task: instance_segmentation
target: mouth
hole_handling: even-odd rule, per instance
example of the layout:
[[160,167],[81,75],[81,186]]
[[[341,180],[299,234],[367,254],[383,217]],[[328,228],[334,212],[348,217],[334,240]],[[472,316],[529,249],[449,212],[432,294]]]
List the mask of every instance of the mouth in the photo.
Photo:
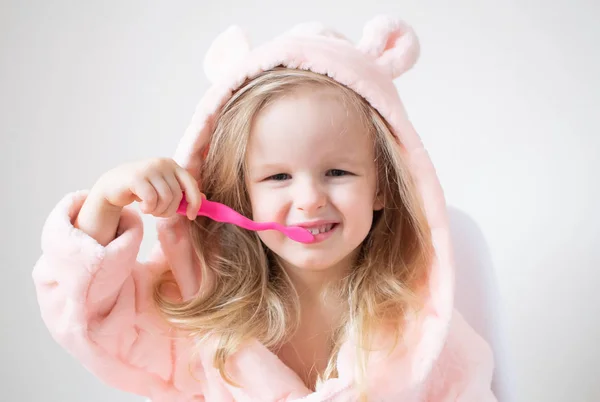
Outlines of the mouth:
[[322,233],[326,233],[332,230],[337,224],[338,223],[329,223],[331,224],[327,224],[314,227],[305,227],[305,229],[309,231],[312,235],[317,235]]
[[317,222],[303,223],[298,224],[294,225],[302,227],[308,231],[314,236],[316,236],[331,232],[338,226],[339,222],[329,221],[321,221]]

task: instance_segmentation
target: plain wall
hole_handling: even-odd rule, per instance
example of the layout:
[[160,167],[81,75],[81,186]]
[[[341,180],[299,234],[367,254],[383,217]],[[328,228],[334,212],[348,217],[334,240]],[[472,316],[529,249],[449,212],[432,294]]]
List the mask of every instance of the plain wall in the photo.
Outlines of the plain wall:
[[[216,2],[188,1],[1,1],[0,6],[0,90],[1,210],[6,216],[1,226],[0,358],[2,401],[138,401],[142,400],[104,386],[54,343],[41,320],[31,278],[31,270],[40,253],[40,233],[46,216],[65,192],[90,187],[102,172],[126,160],[171,155],[208,83],[203,73],[203,56],[211,40],[233,22],[242,25],[255,45],[303,21],[321,20],[357,41],[366,21],[379,13],[392,13],[411,23],[422,41],[422,54],[417,66],[397,82],[406,107],[434,162],[449,203],[475,220],[489,247],[506,322],[507,347],[514,362],[517,400],[528,402],[590,402],[600,400],[600,385],[594,373],[600,358],[597,342],[600,337],[600,264],[598,195],[599,152],[600,59],[598,54],[600,3],[591,0],[419,1],[224,1]],[[156,234],[150,218],[145,218],[147,233],[142,252],[146,254]]]

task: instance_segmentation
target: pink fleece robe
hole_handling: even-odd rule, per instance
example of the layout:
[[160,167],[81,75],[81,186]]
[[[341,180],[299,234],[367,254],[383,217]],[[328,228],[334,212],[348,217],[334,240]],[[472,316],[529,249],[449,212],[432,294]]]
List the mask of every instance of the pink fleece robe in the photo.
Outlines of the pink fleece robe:
[[[184,218],[158,219],[159,241],[148,262],[139,262],[137,257],[143,234],[141,219],[132,208],[125,208],[120,219],[118,236],[105,247],[72,225],[88,193],[83,191],[66,195],[52,211],[44,227],[42,238],[43,253],[33,271],[42,316],[54,339],[108,385],[148,397],[154,402],[184,402],[199,401],[222,402],[344,402],[358,400],[353,375],[354,347],[351,340],[343,344],[337,360],[338,378],[328,380],[314,392],[306,388],[298,376],[263,345],[255,340],[246,345],[229,360],[227,368],[241,388],[226,384],[212,364],[217,340],[209,338],[195,345],[193,339],[172,329],[160,318],[152,301],[153,284],[157,276],[171,269],[183,299],[193,297],[202,281],[184,224]],[[307,69],[330,76],[365,97],[389,123],[398,139],[398,151],[407,161],[422,197],[435,248],[435,258],[431,267],[425,308],[408,322],[404,344],[389,355],[372,351],[367,375],[369,401],[429,402],[487,402],[496,400],[490,389],[493,367],[491,349],[453,308],[453,259],[444,197],[432,164],[406,114],[392,80],[411,67],[418,55],[417,37],[406,24],[393,18],[379,17],[366,24],[362,41],[355,47],[340,35],[317,24],[302,25],[252,51],[238,28],[229,29],[215,41],[207,56],[205,69],[214,84],[201,101],[175,155],[176,162],[197,174],[201,156],[210,139],[214,116],[222,105],[246,79],[277,65]],[[388,334],[381,332],[375,338],[385,339]]]

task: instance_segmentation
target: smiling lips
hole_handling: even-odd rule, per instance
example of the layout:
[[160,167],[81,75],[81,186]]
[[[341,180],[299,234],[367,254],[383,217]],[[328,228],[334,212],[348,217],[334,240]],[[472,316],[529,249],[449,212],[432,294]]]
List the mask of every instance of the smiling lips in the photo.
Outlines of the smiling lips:
[[300,223],[293,226],[299,226],[304,228],[311,233],[315,237],[315,241],[323,240],[327,237],[329,237],[325,235],[328,234],[339,224],[334,221],[317,221],[313,222]]
[[316,235],[318,234],[327,232],[331,230],[334,225],[334,224],[329,223],[331,224],[320,225],[315,227],[305,227],[311,234]]

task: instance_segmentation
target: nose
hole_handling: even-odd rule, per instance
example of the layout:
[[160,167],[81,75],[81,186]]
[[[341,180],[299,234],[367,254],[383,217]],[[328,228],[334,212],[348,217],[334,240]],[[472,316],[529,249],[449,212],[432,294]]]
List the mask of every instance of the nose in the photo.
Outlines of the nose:
[[311,179],[308,179],[298,182],[295,191],[294,197],[296,208],[306,213],[312,213],[325,206],[327,202],[327,195],[322,186],[318,181]]

